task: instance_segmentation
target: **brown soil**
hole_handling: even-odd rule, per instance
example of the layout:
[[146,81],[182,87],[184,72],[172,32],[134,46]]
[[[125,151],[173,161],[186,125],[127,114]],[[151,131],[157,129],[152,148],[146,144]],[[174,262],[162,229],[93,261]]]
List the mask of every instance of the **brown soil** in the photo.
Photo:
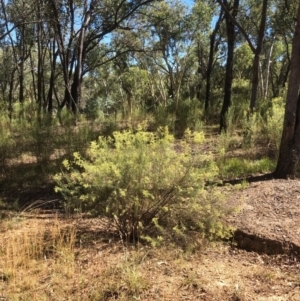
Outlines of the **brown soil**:
[[232,201],[242,199],[243,207],[240,213],[230,219],[231,223],[236,226],[237,230],[235,236],[238,246],[244,249],[272,255],[279,254],[285,254],[300,259],[300,207],[300,181],[296,180],[272,180],[251,183],[248,188],[235,194]]

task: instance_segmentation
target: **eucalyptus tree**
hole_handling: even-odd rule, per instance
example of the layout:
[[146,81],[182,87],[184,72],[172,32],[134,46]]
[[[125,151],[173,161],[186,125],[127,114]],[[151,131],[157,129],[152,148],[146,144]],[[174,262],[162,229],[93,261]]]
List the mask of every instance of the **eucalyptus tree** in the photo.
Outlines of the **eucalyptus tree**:
[[255,1],[248,0],[246,1],[241,1],[239,16],[236,20],[236,25],[240,33],[237,37],[238,39],[237,44],[239,48],[242,43],[248,43],[248,48],[253,52],[253,57],[250,80],[251,84],[250,105],[250,111],[254,111],[257,106],[257,99],[261,100],[259,106],[265,107],[271,105],[271,101],[268,97],[270,91],[269,87],[271,83],[273,97],[277,97],[287,81],[290,63],[290,48],[293,32],[293,26],[294,22],[292,10],[297,10],[294,8],[296,1],[292,0],[287,1],[279,0],[270,0],[267,2],[260,2],[259,4]]
[[[173,1],[171,2],[160,2],[154,7],[149,8],[148,15],[151,19],[151,43],[153,43],[153,48],[158,49],[151,54],[153,60],[159,67],[161,72],[167,76],[168,82],[168,97],[173,100],[178,107],[182,78],[185,71],[185,65],[189,56],[193,31],[193,28],[187,25],[189,21],[188,14],[188,8],[178,1]],[[175,18],[172,16],[178,16]]]
[[239,8],[239,0],[235,0],[231,3],[226,0],[223,0],[222,4],[222,8],[225,12],[226,27],[227,37],[227,49],[226,70],[225,79],[224,94],[224,98],[220,116],[220,133],[224,129],[226,132],[227,126],[226,119],[226,115],[231,104],[231,98],[233,75],[233,62],[235,45],[236,35],[235,23],[232,21],[236,19]]
[[18,12],[21,13],[22,17],[17,20],[15,19],[13,20],[7,16],[10,4],[14,2],[15,1],[7,1],[1,0],[0,21],[0,41],[4,39],[9,35],[15,31],[16,27],[21,26],[21,25],[26,23],[26,19],[30,16],[31,12],[31,11],[26,10],[28,9],[22,11],[18,9]]
[[10,113],[12,109],[13,99],[13,93],[16,87],[16,78],[15,74],[17,70],[15,66],[15,63],[13,59],[12,50],[10,46],[8,45],[1,45],[0,56],[0,80],[1,98],[2,102],[4,102],[7,109],[8,109]]
[[[4,22],[5,20],[5,34],[3,34],[1,40],[7,47],[11,48],[11,56],[15,67],[12,71],[10,78],[13,83],[16,72],[18,76],[18,82],[15,88],[18,87],[19,93],[19,102],[23,103],[26,97],[36,101],[40,109],[43,102],[45,105],[45,90],[46,86],[44,78],[45,74],[45,57],[47,49],[46,45],[47,41],[50,37],[45,30],[47,26],[47,21],[45,15],[45,2],[40,0],[25,1],[21,0],[11,0],[7,1],[1,0],[1,6]],[[9,103],[12,104],[12,93],[9,93]],[[28,78],[31,73],[31,80]]]
[[286,99],[286,103],[284,121],[282,136],[278,160],[276,169],[274,173],[275,177],[282,178],[295,178],[297,166],[300,159],[300,96],[299,92],[300,84],[300,11],[300,4],[298,3],[296,15],[296,22],[292,44],[291,63],[291,67],[288,84],[288,89]]
[[275,38],[275,42],[272,56],[271,58],[272,64],[270,64],[270,81],[272,89],[272,97],[278,97],[286,85],[290,69],[291,61],[291,48],[294,31],[295,15],[294,13],[297,9],[298,2],[294,0],[277,0],[273,2],[274,9],[274,13],[272,17],[271,24],[271,29],[272,33]]
[[[20,103],[23,103],[25,98],[25,88],[24,86],[26,62],[29,57],[30,48],[32,47],[33,43],[33,38],[32,34],[31,29],[26,23],[31,17],[29,12],[31,11],[31,6],[28,1],[18,0],[11,0],[6,3],[2,0],[1,1],[1,7],[5,24],[7,42],[12,49],[11,53],[14,61],[15,69],[17,71],[19,80],[18,79],[19,95],[18,99]],[[14,28],[13,32],[10,27]]]
[[99,44],[103,42],[106,36],[118,29],[126,31],[132,29],[128,25],[138,12],[140,8],[154,1],[152,0],[134,0],[130,1],[116,0],[111,1],[107,0],[100,1],[92,0],[79,1],[73,0],[69,1],[65,0],[55,1],[57,0],[48,0],[52,15],[51,25],[54,30],[55,38],[61,65],[63,71],[65,86],[65,95],[61,106],[66,105],[71,108],[74,113],[77,111],[81,93],[81,86],[84,74],[88,72],[85,68],[85,63],[89,53],[95,49]]
[[168,87],[168,83],[166,75],[162,72],[160,66],[153,60],[151,55],[148,55],[152,52],[148,52],[146,53],[134,53],[134,59],[141,70],[144,70],[147,74],[147,81],[146,81],[148,93],[145,98],[145,105],[148,111],[152,111],[158,106],[163,106],[165,109],[169,103]]
[[[173,1],[159,2],[154,5],[145,9],[143,18],[148,25],[144,30],[144,34],[139,37],[144,40],[143,45],[149,50],[143,55],[139,55],[139,60],[144,62],[148,70],[155,73],[156,81],[156,88],[158,88],[161,96],[164,100],[164,105],[169,101],[173,103],[176,111],[178,107],[184,81],[189,82],[190,74],[197,70],[197,59],[194,55],[195,44],[199,37],[199,31],[207,32],[210,24],[212,13],[210,6],[205,1],[197,1],[191,9],[178,0]],[[167,88],[166,92],[163,87]]]
[[[218,52],[219,45],[221,41],[221,36],[217,37],[218,32],[222,23],[224,19],[224,12],[222,8],[221,7],[217,20],[213,29],[209,35],[209,52],[207,65],[205,69],[206,88],[205,95],[205,111],[207,112],[210,104],[211,92],[211,76],[213,69],[213,67],[215,63],[217,58],[215,57],[217,52]],[[198,51],[199,65],[199,71],[201,72],[202,67],[201,69],[202,56],[202,52]]]
[[288,34],[284,37],[279,37],[281,36],[276,37],[276,42],[274,45],[271,59],[270,70],[270,83],[272,95],[273,98],[279,97],[285,90],[286,85],[288,80],[288,76],[290,71],[291,58],[290,60],[291,50],[291,42],[289,39]]
[[[254,55],[253,61],[252,72],[252,86],[250,104],[250,109],[252,113],[255,108],[257,99],[257,95],[259,80],[259,71],[260,57],[262,50],[263,43],[266,29],[268,7],[270,0],[264,0],[258,6],[257,1],[253,2],[249,0],[243,3],[244,8],[242,14],[241,12],[242,4],[240,7],[240,15],[242,15],[241,20],[249,20],[250,18],[252,24],[247,24],[248,28],[243,26],[241,22],[230,13],[226,4],[223,0],[216,0],[220,5],[228,16],[228,17],[236,27],[237,27],[248,43]],[[258,22],[254,22],[258,15],[259,19]],[[256,30],[253,34],[253,27]]]

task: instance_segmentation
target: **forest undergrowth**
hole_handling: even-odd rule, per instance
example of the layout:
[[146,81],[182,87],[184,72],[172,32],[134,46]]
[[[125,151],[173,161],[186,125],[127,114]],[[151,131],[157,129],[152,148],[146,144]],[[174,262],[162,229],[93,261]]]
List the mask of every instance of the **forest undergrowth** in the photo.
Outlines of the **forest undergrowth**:
[[[261,144],[261,129],[251,129],[251,139],[244,129],[235,130],[217,135],[217,128],[209,125],[199,125],[191,131],[187,127],[180,139],[173,135],[172,126],[162,127],[150,122],[141,124],[141,119],[127,121],[113,120],[101,123],[78,120],[75,126],[71,116],[66,116],[62,125],[54,119],[49,123],[24,123],[22,130],[17,123],[2,120],[1,153],[2,157],[1,198],[1,238],[0,285],[3,298],[10,300],[53,300],[61,297],[70,300],[155,300],[155,296],[160,296],[160,300],[181,300],[185,294],[191,300],[206,295],[208,299],[221,298],[244,298],[247,294],[247,283],[243,289],[233,276],[226,292],[211,284],[205,276],[206,271],[192,267],[192,262],[202,265],[207,261],[211,262],[211,256],[222,257],[221,253],[231,254],[231,248],[220,243],[220,239],[229,238],[233,229],[227,227],[223,222],[227,215],[235,212],[240,208],[226,208],[225,196],[248,185],[243,178],[273,171],[277,144],[270,138],[275,136],[267,133],[268,144]],[[227,179],[241,179],[241,184],[234,186],[214,187]],[[274,273],[271,267],[264,270],[253,268],[259,276]],[[281,277],[275,274],[270,282]],[[164,283],[167,276],[170,282]]]

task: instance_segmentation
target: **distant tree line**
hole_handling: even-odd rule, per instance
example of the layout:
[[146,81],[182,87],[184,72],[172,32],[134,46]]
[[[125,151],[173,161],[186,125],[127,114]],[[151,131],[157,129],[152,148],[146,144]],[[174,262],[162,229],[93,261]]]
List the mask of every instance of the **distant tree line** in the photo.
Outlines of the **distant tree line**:
[[279,177],[294,176],[300,155],[299,126],[299,55],[299,2],[292,0],[199,0],[190,5],[178,0],[163,1],[147,0],[0,0],[0,107],[12,117],[15,104],[23,105],[27,102],[35,104],[37,118],[67,108],[75,115],[86,108],[119,111],[126,116],[130,116],[134,110],[141,109],[151,111],[163,108],[179,114],[184,101],[197,101],[203,108],[206,120],[218,117],[220,131],[227,130],[229,109],[233,107],[246,111],[249,116],[256,113],[263,117],[272,106],[273,99],[287,99],[282,143],[275,175]]

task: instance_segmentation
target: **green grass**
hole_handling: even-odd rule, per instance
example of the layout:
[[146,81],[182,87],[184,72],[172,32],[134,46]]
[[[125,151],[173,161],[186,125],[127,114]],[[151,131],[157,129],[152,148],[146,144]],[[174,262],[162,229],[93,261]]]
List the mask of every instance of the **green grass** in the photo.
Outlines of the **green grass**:
[[254,175],[254,174],[267,173],[273,171],[275,167],[276,162],[268,158],[263,158],[259,160],[255,160],[236,158],[231,158],[227,159],[218,160],[217,164],[219,168],[219,176],[224,179],[225,178],[239,178]]

